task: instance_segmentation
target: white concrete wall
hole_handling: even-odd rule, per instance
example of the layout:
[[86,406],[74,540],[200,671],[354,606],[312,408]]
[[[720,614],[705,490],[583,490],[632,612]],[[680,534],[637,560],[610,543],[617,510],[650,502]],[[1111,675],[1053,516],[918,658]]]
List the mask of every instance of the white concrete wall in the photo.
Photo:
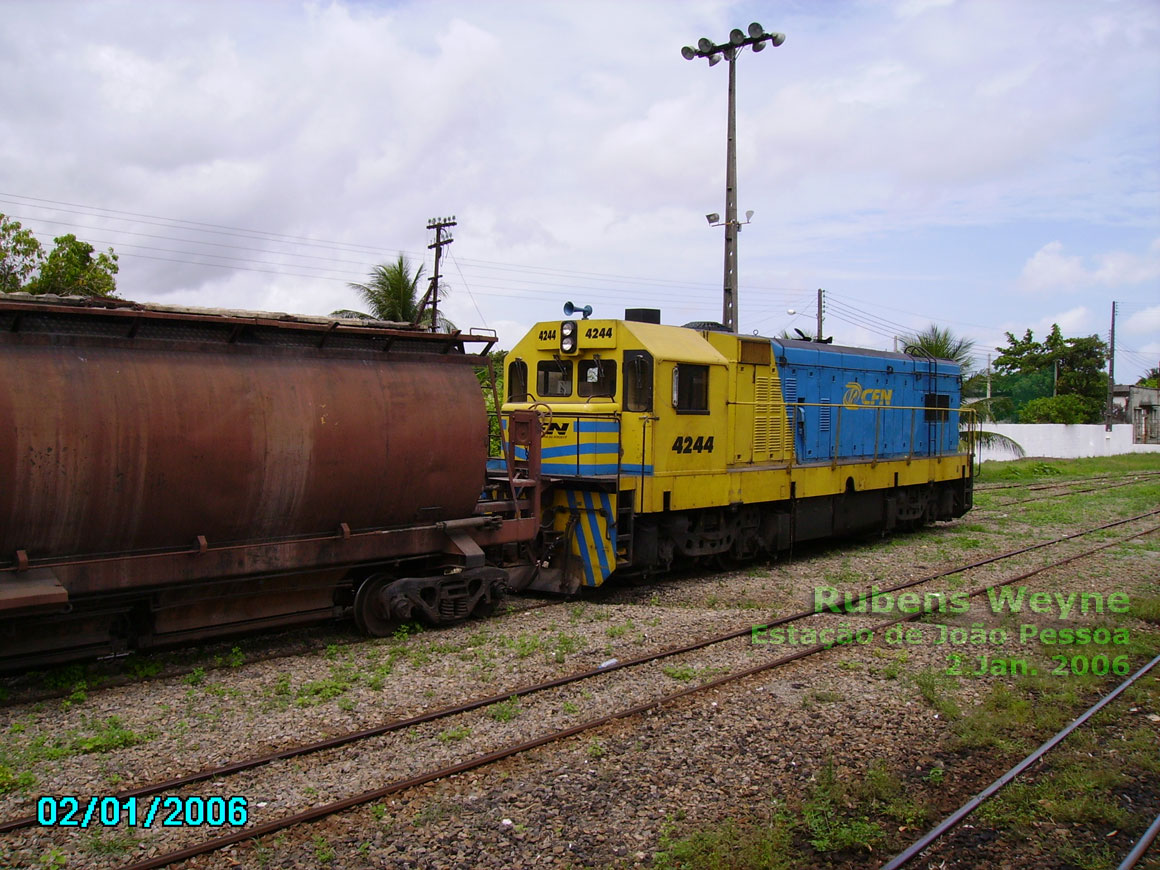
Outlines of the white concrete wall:
[[[981,429],[1010,437],[1020,444],[1028,457],[1067,458],[1097,457],[1131,453],[1160,453],[1160,445],[1134,444],[1132,440],[1132,426],[1128,424],[1115,424],[1109,433],[1103,424],[1015,424],[983,423]],[[1012,454],[984,447],[980,452],[982,461],[1008,461],[1015,458]]]

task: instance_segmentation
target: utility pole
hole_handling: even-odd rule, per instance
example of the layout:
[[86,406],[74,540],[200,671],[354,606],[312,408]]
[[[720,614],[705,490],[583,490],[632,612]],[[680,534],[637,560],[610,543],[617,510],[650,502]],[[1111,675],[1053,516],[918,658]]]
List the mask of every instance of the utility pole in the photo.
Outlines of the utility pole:
[[[724,57],[729,63],[728,90],[726,205],[725,214],[725,238],[722,323],[731,332],[738,333],[737,310],[737,234],[740,228],[737,218],[736,187],[736,127],[735,116],[736,60],[745,46],[751,46],[754,52],[762,51],[767,41],[778,47],[785,41],[785,34],[765,32],[761,25],[755,22],[748,26],[748,35],[739,29],[732,30],[728,42],[717,45],[707,38],[699,39],[696,50],[690,46],[682,47],[681,54],[687,61],[701,56],[708,59],[709,66],[713,66]],[[717,215],[708,215],[709,223],[716,226]]]
[[455,241],[449,234],[444,238],[443,231],[457,225],[454,215],[449,218],[431,218],[427,225],[427,230],[435,230],[436,238],[434,242],[428,245],[428,249],[434,249],[435,255],[433,273],[428,290],[421,302],[413,324],[418,324],[429,302],[432,311],[430,332],[438,331],[438,303],[440,272],[441,252],[443,247]]
[[1108,384],[1108,391],[1105,426],[1107,432],[1112,431],[1112,425],[1115,381],[1114,372],[1115,344],[1115,327],[1117,308],[1117,303],[1113,300],[1111,322]]
[[817,342],[821,342],[823,338],[823,323],[824,301],[824,290],[819,288],[817,292],[817,332],[815,338]]
[[991,365],[991,354],[988,352],[987,359],[987,366],[986,397],[989,401],[992,397]]

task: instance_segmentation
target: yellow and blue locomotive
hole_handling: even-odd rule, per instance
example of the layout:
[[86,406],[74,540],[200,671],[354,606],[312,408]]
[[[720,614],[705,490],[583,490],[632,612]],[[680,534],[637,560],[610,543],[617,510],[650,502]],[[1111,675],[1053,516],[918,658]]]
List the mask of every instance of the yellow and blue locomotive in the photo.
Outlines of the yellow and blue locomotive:
[[662,325],[656,309],[628,309],[623,320],[591,319],[539,322],[506,356],[505,430],[512,411],[532,409],[541,412],[544,527],[531,588],[565,593],[600,585],[615,571],[647,574],[663,571],[679,560],[726,556],[741,559],[790,550],[796,542],[911,526],[962,516],[972,505],[972,457],[959,447],[961,368],[951,361],[817,343],[734,334],[710,324]]

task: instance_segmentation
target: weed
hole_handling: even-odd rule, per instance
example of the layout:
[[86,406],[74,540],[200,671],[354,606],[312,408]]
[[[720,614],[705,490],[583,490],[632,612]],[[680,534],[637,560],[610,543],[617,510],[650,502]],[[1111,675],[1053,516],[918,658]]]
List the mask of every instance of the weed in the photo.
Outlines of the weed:
[[551,652],[552,659],[558,664],[564,664],[567,654],[575,652],[579,650],[583,642],[581,637],[575,635],[563,634],[558,634],[554,648]]
[[[832,703],[840,701],[844,698],[843,694],[832,690],[812,690],[806,697],[811,701],[815,701],[819,703]],[[805,706],[804,700],[802,705]]]
[[183,677],[183,682],[190,686],[196,687],[204,683],[206,672],[204,668],[199,666],[195,668]]
[[563,702],[562,708],[563,712],[568,715],[575,715],[580,712],[580,708],[578,704],[570,701]]
[[925,822],[929,815],[927,809],[908,796],[906,789],[899,777],[888,770],[883,762],[878,761],[873,763],[857,787],[856,792],[863,802],[869,805],[872,811],[884,814],[904,826],[915,827]]
[[49,851],[41,856],[39,860],[40,866],[49,870],[55,870],[66,867],[68,863],[67,855],[58,847],[52,847]]
[[696,676],[697,672],[694,667],[687,665],[665,665],[662,669],[663,673],[668,676],[679,681],[686,682],[691,680]]
[[420,633],[423,629],[420,623],[412,621],[402,623],[397,627],[392,636],[397,641],[405,641],[410,635]]
[[413,826],[420,827],[430,824],[436,824],[443,821],[457,813],[461,807],[446,801],[436,799],[424,806],[412,821]]
[[508,700],[496,703],[489,710],[489,716],[494,720],[498,722],[509,722],[518,716],[521,712],[518,699],[514,694]]
[[630,618],[625,625],[614,625],[607,628],[605,634],[611,639],[615,639],[624,636],[627,632],[633,628],[633,622]]
[[464,725],[444,731],[437,735],[437,739],[443,743],[457,742],[470,736],[471,732],[470,727]]
[[592,738],[586,750],[587,758],[594,759],[601,759],[605,754],[605,750],[601,743],[596,738]]
[[[684,870],[688,868],[762,868],[766,870],[789,870],[800,865],[793,842],[793,817],[775,803],[769,819],[763,822],[742,822],[730,818],[714,829],[697,832],[680,839],[674,838],[671,824],[666,824],[661,831],[659,849],[653,859],[653,870]],[[683,814],[677,813],[678,821]]]
[[83,845],[83,851],[95,856],[102,855],[123,855],[134,849],[138,842],[135,836],[129,831],[111,836],[103,837],[99,830],[94,830],[92,835]]
[[514,638],[505,638],[504,644],[513,650],[518,658],[526,658],[541,648],[541,641],[539,637],[524,633],[522,633]]
[[371,805],[370,810],[373,818],[377,821],[383,821],[386,816],[386,805],[378,803]]
[[0,795],[18,791],[23,792],[28,792],[37,784],[36,776],[27,770],[17,771],[4,764],[0,764]]
[[949,691],[954,681],[938,671],[926,670],[914,675],[912,678],[921,695],[930,706],[948,719],[958,719],[962,714],[953,698],[949,697]]
[[315,857],[318,862],[324,864],[329,864],[336,858],[336,851],[324,835],[316,835],[313,840]]
[[832,764],[827,764],[819,774],[818,779],[809,796],[803,804],[802,812],[811,845],[819,852],[841,851],[854,848],[870,850],[880,844],[884,837],[884,833],[879,825],[864,818],[848,818],[838,810],[845,802],[845,791],[836,778]]
[[229,654],[226,658],[227,665],[232,668],[237,668],[242,666],[245,662],[245,656],[240,647],[238,646],[234,646]]
[[143,679],[155,677],[162,669],[162,662],[154,659],[143,659],[133,654],[126,662],[126,667],[130,675],[136,679]]
[[1131,615],[1141,620],[1155,624],[1160,625],[1160,596],[1137,596],[1131,598],[1130,609]]

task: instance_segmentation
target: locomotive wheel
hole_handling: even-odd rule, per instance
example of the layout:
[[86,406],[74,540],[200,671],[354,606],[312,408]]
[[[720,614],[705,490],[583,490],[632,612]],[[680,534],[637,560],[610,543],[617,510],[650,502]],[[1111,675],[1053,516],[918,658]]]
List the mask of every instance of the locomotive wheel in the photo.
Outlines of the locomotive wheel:
[[356,624],[361,631],[374,637],[384,637],[390,635],[398,625],[391,612],[389,600],[382,593],[393,582],[393,578],[385,574],[376,574],[367,578],[361,585],[355,595],[354,608],[354,617]]

